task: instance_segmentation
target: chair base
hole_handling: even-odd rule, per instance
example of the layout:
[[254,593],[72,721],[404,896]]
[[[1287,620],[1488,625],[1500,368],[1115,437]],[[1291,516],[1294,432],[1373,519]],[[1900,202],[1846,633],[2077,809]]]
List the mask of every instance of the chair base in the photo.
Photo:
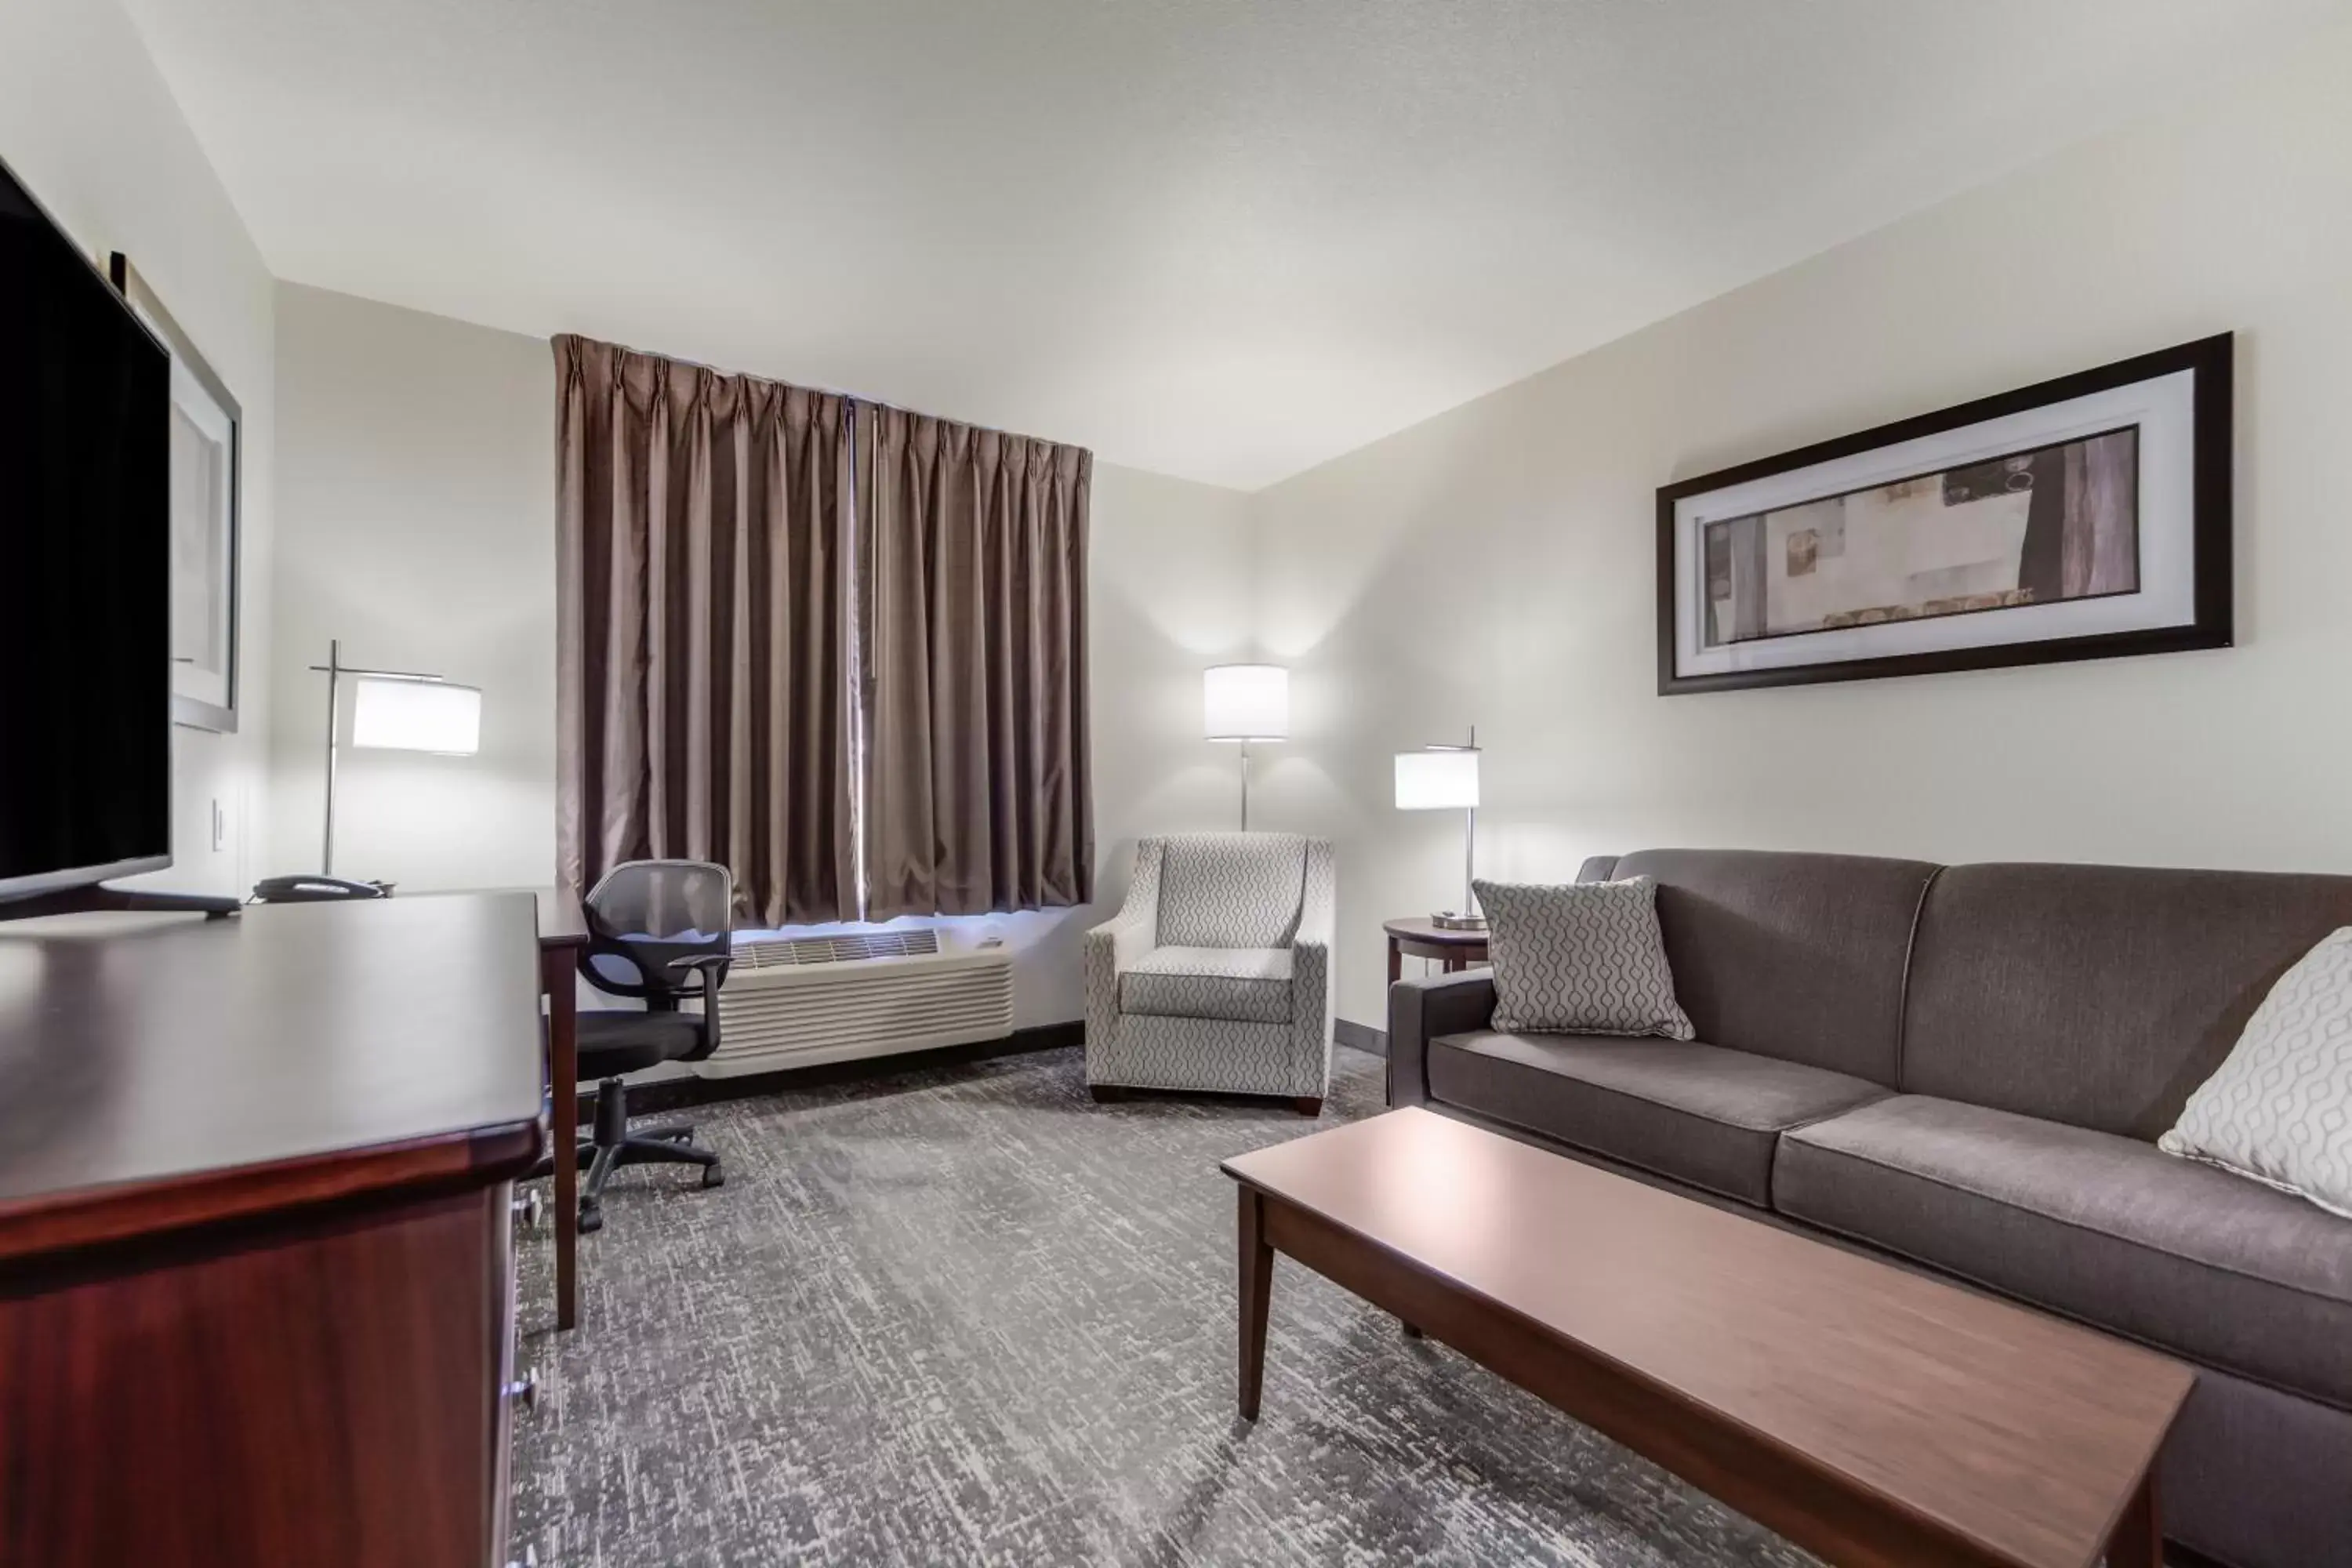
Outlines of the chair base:
[[1089,1083],[1089,1094],[1096,1102],[1106,1104],[1120,1102],[1139,1095],[1212,1094],[1233,1098],[1272,1099],[1283,1100],[1306,1118],[1314,1119],[1320,1117],[1324,1100],[1320,1096],[1275,1096],[1244,1095],[1232,1091],[1161,1089],[1150,1089],[1103,1083]]
[[[686,1126],[654,1129],[633,1135],[628,1131],[625,1080],[610,1078],[599,1083],[593,1135],[575,1143],[574,1157],[587,1173],[582,1184],[577,1225],[580,1234],[591,1234],[602,1228],[602,1195],[614,1171],[628,1165],[684,1164],[701,1168],[700,1187],[710,1190],[724,1185],[724,1173],[719,1154],[691,1143],[694,1128]],[[536,1177],[553,1173],[552,1155],[541,1161],[530,1175]]]

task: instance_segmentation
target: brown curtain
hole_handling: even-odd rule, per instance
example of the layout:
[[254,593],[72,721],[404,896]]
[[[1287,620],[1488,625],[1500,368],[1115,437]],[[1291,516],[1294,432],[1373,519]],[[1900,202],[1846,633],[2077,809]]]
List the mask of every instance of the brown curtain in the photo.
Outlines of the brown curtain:
[[857,912],[850,787],[848,514],[852,416],[845,399],[564,336],[554,341],[558,376],[560,875],[568,885],[585,888],[623,859],[675,857],[722,861],[735,872],[739,919],[765,926],[855,918]]
[[862,636],[868,685],[866,823],[869,919],[915,912],[964,913],[1082,904],[1091,900],[1092,836],[1086,660],[1085,589],[1091,457],[1087,451],[887,409],[861,407]]

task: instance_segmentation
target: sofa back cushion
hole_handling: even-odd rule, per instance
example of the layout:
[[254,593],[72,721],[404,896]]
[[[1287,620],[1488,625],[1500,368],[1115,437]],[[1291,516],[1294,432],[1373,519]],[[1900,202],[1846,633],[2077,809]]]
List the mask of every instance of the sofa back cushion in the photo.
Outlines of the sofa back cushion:
[[1160,946],[1265,949],[1287,946],[1296,935],[1301,913],[1307,841],[1302,836],[1276,833],[1207,833],[1168,836],[1164,840],[1160,883],[1157,942]]
[[2283,973],[2329,931],[2352,921],[2352,878],[2097,866],[1984,864],[1946,868],[1929,888],[1915,943],[1897,1087],[1906,1089],[2152,1142],[2177,1120],[2189,1095],[2223,1062],[2255,1008]]
[[1836,855],[1716,850],[1648,850],[1619,858],[1606,874],[1619,879],[1647,875],[1657,883],[1656,908],[1677,997],[1703,1041],[1837,1071],[1892,1087],[1895,1083],[1906,954],[1922,893],[1937,868],[1923,862]]

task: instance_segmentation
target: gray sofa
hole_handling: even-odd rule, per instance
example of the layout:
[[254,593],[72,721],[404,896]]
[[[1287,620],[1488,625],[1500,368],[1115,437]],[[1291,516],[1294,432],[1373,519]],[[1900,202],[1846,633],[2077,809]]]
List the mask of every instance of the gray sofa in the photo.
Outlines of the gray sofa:
[[1489,1029],[1494,990],[1485,971],[1396,984],[1390,996],[1390,1103],[1427,1104],[1797,1228],[1813,1229],[2162,1349],[2196,1367],[2200,1384],[2164,1456],[2160,1488],[2168,1537],[2237,1568],[2352,1563],[2352,1219],[2153,1147],[2192,1090],[2220,1064],[2271,984],[2324,934],[2352,922],[2352,878],[2013,863],[1959,866],[1825,855],[1662,850],[1587,862],[1580,879],[1650,875],[1677,993],[1698,1040],[1499,1034]]

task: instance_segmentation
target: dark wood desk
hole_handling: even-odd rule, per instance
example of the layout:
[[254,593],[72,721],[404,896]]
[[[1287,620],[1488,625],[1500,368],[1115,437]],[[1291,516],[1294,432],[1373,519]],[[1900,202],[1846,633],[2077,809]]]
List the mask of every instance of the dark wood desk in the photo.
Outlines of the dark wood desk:
[[577,1315],[578,1161],[566,1156],[577,1135],[577,963],[587,943],[588,931],[579,897],[561,888],[535,889],[541,984],[546,1001],[549,1076],[552,1127],[557,1327],[562,1331],[575,1327]]
[[420,1568],[505,1563],[509,1421],[523,1384],[513,1379],[512,1184],[542,1148],[540,1009],[530,900],[509,895],[251,907],[232,921],[173,915],[76,915],[0,927],[0,1563],[104,1567],[320,1563]]
[[1440,962],[1447,973],[1459,972],[1472,963],[1489,963],[1487,931],[1457,931],[1438,927],[1424,916],[1384,921],[1388,950],[1388,982],[1392,984],[1402,977],[1402,958],[1412,955]]

